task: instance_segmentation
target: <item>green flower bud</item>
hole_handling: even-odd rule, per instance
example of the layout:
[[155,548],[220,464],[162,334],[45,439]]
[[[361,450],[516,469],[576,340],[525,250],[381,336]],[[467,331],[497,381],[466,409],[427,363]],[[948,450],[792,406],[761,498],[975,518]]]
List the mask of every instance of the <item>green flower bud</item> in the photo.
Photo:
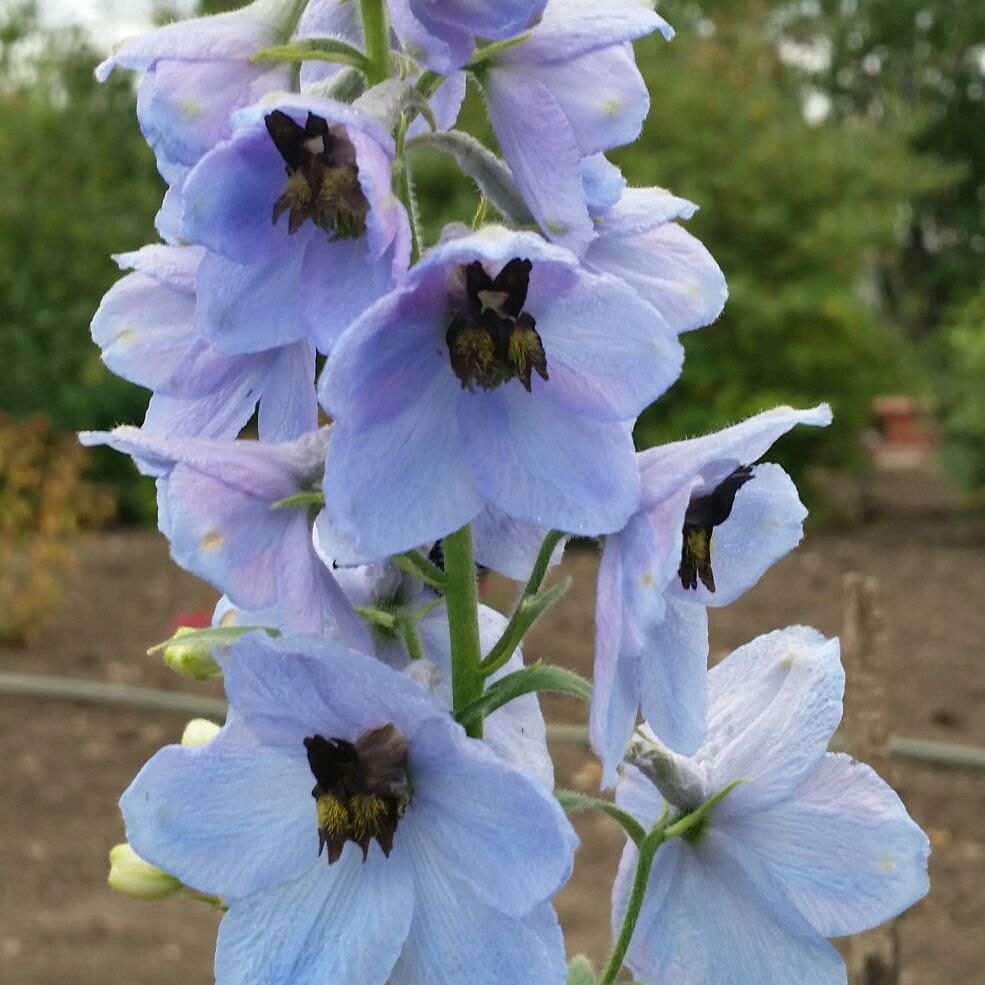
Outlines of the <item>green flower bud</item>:
[[[164,660],[173,671],[199,681],[222,677],[222,668],[212,655],[209,645],[205,643],[187,643],[173,642],[164,649]],[[180,627],[174,635],[174,640],[197,631],[189,627]]]
[[183,884],[179,880],[140,858],[127,842],[114,847],[109,854],[111,868],[108,880],[110,886],[116,891],[133,898],[145,900],[156,900],[165,898],[179,891]]
[[220,726],[208,719],[193,719],[186,726],[181,739],[181,744],[190,746],[206,744],[220,731]]

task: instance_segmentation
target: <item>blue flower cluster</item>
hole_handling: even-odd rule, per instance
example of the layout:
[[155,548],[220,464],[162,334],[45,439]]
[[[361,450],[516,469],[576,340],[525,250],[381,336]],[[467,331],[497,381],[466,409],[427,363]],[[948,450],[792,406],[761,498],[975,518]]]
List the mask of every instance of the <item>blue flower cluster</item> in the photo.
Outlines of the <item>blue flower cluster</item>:
[[[226,908],[216,950],[217,985],[561,985],[567,974],[563,939],[550,901],[570,876],[577,841],[555,787],[537,690],[591,695],[590,736],[618,806],[604,805],[630,835],[612,898],[616,950],[600,984],[611,985],[624,962],[646,985],[836,985],[846,972],[825,937],[856,932],[898,913],[926,893],[927,841],[892,791],[868,768],[825,751],[841,713],[843,679],[836,642],[799,627],[761,637],[708,671],[707,607],[730,603],[800,541],[805,511],[787,474],[759,458],[795,424],[826,426],[830,410],[775,408],[718,433],[635,453],[631,432],[637,415],[676,382],[684,357],[678,335],[713,323],[726,301],[725,279],[711,255],[681,224],[697,207],[660,188],[631,188],[604,154],[637,138],[650,102],[630,42],[667,26],[647,0],[259,0],[236,12],[172,24],[125,44],[97,69],[103,79],[117,66],[140,71],[137,116],[169,187],[156,223],[162,241],[117,259],[128,273],[108,292],[91,325],[112,371],[153,391],[144,425],[81,436],[128,454],[157,482],[160,525],[176,562],[223,592],[212,628],[176,638],[168,663],[197,676],[223,676],[231,712],[221,731],[198,726],[150,760],[121,799],[129,843],[112,884],[125,890],[129,871],[150,897],[186,887]],[[604,539],[597,589],[595,686],[557,668],[524,667],[520,641],[565,586],[542,587],[569,535]],[[421,145],[452,155],[482,195],[473,226],[450,224],[430,246],[421,241],[409,151]],[[528,584],[509,620],[478,603],[476,573],[486,567]],[[469,77],[481,88],[501,157],[455,126]]]

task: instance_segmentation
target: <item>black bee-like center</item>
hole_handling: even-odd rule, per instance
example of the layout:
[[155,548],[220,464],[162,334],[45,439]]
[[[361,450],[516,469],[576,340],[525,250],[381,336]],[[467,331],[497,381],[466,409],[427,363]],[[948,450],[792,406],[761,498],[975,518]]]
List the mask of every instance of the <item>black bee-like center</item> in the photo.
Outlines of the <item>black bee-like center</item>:
[[366,228],[366,217],[370,207],[359,183],[355,149],[344,128],[309,113],[304,128],[282,111],[275,110],[265,117],[267,131],[285,162],[288,179],[284,189],[273,208],[273,223],[277,223],[285,212],[289,213],[288,229],[292,236],[309,219],[335,239],[353,239],[362,235]]
[[320,735],[304,738],[310,768],[317,782],[312,791],[316,804],[319,839],[319,856],[327,845],[329,865],[338,860],[347,841],[353,841],[362,849],[364,862],[367,858],[371,840],[375,838],[386,856],[390,854],[396,829],[410,802],[412,790],[408,768],[408,743],[396,727],[389,724],[364,734],[354,744],[339,738],[327,739]]
[[532,263],[526,259],[515,258],[507,263],[494,279],[477,260],[464,267],[465,299],[454,315],[445,334],[451,365],[462,386],[474,393],[476,385],[490,391],[514,378],[518,379],[527,391],[531,391],[531,375],[535,370],[544,381],[548,380],[546,357],[534,318],[523,309],[526,300]]
[[684,517],[682,552],[678,575],[684,589],[696,589],[699,578],[708,591],[714,593],[716,589],[711,560],[711,543],[714,528],[725,522],[731,513],[737,491],[752,478],[752,467],[747,465],[738,467],[709,493],[691,497]]

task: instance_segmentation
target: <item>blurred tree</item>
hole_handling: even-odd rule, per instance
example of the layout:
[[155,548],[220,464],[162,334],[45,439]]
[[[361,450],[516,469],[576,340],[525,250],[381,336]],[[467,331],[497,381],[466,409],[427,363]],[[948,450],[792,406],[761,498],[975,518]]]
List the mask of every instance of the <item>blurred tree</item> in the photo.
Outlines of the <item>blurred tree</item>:
[[981,288],[978,293],[954,312],[952,323],[939,332],[936,347],[942,372],[940,389],[942,416],[944,426],[943,459],[950,473],[963,489],[971,494],[970,502],[985,508],[985,288]]
[[[110,427],[120,422],[140,422],[148,394],[107,372],[89,335],[89,323],[103,293],[121,275],[110,254],[136,248],[156,238],[152,222],[163,192],[151,152],[144,144],[135,122],[133,81],[124,73],[116,73],[105,86],[96,83],[92,71],[99,59],[78,34],[40,31],[30,5],[8,9],[0,24],[0,325],[0,364],[0,409],[18,418],[42,410],[63,430]],[[95,455],[97,476],[123,485],[125,510],[140,512],[141,499],[134,472],[122,456]]]
[[823,433],[801,428],[783,440],[777,457],[796,473],[809,461],[837,465],[858,464],[857,433],[867,422],[872,395],[895,386],[912,370],[909,348],[880,307],[882,272],[898,263],[896,221],[915,196],[935,191],[954,179],[952,174],[911,153],[904,128],[878,126],[857,114],[845,120],[812,118],[800,75],[779,60],[763,4],[730,1],[705,14],[693,4],[663,3],[660,9],[679,30],[671,45],[653,37],[637,46],[638,58],[653,99],[641,142],[613,155],[633,183],[664,185],[702,207],[687,227],[705,243],[721,264],[730,285],[730,299],[719,323],[684,337],[687,356],[681,381],[641,417],[636,434],[641,445],[709,430],[777,403],[808,404],[827,399],[835,410],[835,424]]
[[884,289],[900,323],[916,338],[926,337],[938,326],[948,306],[964,304],[985,278],[985,3],[975,0],[798,0],[775,7],[769,20],[770,32],[791,57],[806,66],[812,85],[828,99],[834,116],[862,115],[891,128],[902,111],[921,121],[909,134],[913,150],[961,167],[961,177],[946,186],[914,198],[911,210],[901,217],[905,239],[899,265],[889,272]]

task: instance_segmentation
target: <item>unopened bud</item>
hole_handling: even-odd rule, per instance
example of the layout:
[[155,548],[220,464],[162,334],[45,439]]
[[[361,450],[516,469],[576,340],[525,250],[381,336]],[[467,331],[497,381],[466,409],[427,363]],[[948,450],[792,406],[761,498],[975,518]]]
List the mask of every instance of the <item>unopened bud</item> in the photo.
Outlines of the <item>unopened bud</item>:
[[[221,677],[223,672],[221,667],[212,655],[209,645],[201,642],[172,642],[164,649],[164,660],[172,670],[187,677],[201,681]],[[174,633],[174,640],[197,631],[190,627],[181,627]]]
[[208,719],[193,719],[186,726],[182,735],[181,744],[189,746],[203,745],[210,741],[220,730],[220,726]]
[[172,895],[183,887],[181,881],[139,857],[127,842],[114,847],[109,854],[111,868],[108,880],[110,886],[116,891],[133,898],[144,900],[159,900]]

